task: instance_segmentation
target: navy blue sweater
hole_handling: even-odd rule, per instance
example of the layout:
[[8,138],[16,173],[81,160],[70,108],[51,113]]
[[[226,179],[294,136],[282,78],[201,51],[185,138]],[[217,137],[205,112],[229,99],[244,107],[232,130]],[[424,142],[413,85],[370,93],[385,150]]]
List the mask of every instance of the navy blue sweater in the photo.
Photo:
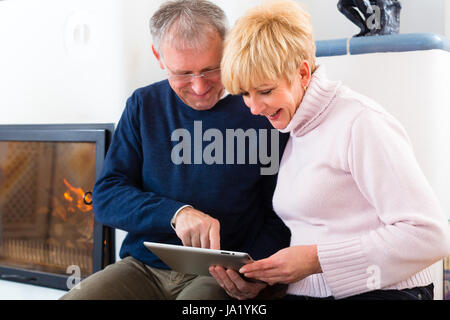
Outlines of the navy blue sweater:
[[[130,255],[152,267],[168,268],[164,263],[143,246],[143,241],[150,241],[174,244],[182,244],[169,222],[179,207],[188,204],[220,221],[221,249],[249,252],[254,259],[266,257],[283,248],[289,246],[290,236],[289,230],[273,211],[271,203],[277,175],[261,175],[261,163],[252,164],[247,153],[245,164],[238,163],[238,143],[234,149],[234,162],[226,161],[227,152],[233,151],[226,147],[226,129],[268,129],[272,129],[266,118],[253,116],[243,102],[242,97],[229,95],[217,103],[210,111],[197,111],[184,104],[165,80],[135,91],[128,101],[117,127],[100,175],[93,189],[93,204],[96,219],[101,223],[128,232],[120,251],[120,258]],[[223,165],[215,157],[217,163],[209,164],[199,156],[199,144],[203,151],[215,138],[202,138],[202,134],[209,129],[218,129],[223,136]],[[191,140],[172,138],[172,132],[182,128],[191,135]],[[174,152],[181,143],[191,142],[191,152]],[[288,137],[280,134],[280,158]],[[217,148],[211,155],[221,156]],[[247,138],[245,146],[249,148],[250,144]],[[178,160],[173,158],[173,154],[179,155]],[[180,157],[186,161],[179,163]]]

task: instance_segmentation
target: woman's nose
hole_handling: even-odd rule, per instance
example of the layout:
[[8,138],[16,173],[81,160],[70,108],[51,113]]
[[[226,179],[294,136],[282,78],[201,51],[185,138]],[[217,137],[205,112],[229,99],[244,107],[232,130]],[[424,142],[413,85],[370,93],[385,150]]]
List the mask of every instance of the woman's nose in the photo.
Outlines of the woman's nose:
[[255,98],[250,97],[246,99],[244,101],[250,109],[251,113],[254,115],[261,115],[262,111],[264,110],[264,106],[262,102]]

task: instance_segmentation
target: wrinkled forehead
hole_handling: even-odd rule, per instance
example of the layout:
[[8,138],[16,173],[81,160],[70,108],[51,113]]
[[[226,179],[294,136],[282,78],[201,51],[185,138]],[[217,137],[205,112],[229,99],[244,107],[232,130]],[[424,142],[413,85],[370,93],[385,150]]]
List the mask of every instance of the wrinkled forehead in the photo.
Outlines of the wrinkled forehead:
[[180,49],[192,49],[203,50],[208,47],[210,42],[217,38],[223,40],[218,31],[214,27],[207,23],[198,22],[195,26],[186,25],[176,21],[169,28],[165,34],[162,40],[161,48],[163,45],[168,45]]
[[172,41],[165,41],[161,47],[161,52],[165,64],[171,71],[179,73],[189,72],[202,71],[219,67],[223,51],[223,41],[218,34],[209,33],[203,42],[199,42],[196,46],[187,46],[174,38]]

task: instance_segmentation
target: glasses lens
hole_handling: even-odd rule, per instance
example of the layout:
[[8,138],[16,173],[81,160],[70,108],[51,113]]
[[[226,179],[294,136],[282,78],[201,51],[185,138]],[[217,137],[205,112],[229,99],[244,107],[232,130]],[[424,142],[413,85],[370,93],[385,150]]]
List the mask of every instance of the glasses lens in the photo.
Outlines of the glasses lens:
[[216,80],[221,77],[220,76],[220,68],[212,70],[210,70],[198,75],[190,74],[177,75],[175,74],[169,75],[169,79],[171,80],[178,85],[186,85],[190,83],[195,78],[202,78],[205,80]]
[[220,68],[212,70],[203,73],[204,78],[207,79],[217,79],[220,75]]
[[187,74],[188,75],[170,75],[169,78],[170,79],[178,85],[181,85],[190,83],[192,79],[191,75]]

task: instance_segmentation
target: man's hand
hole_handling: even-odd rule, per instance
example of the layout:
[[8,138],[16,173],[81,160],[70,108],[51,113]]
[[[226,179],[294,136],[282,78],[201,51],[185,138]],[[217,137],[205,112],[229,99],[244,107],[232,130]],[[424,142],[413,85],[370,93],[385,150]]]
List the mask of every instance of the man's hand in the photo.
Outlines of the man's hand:
[[221,287],[226,291],[228,295],[239,300],[252,299],[256,297],[268,284],[262,283],[250,282],[246,281],[235,271],[231,269],[225,269],[220,266],[210,266],[209,269],[210,274],[214,277]]
[[191,207],[186,207],[177,214],[175,221],[175,228],[177,236],[181,239],[184,246],[200,247],[220,250],[220,225],[219,221],[204,213]]

